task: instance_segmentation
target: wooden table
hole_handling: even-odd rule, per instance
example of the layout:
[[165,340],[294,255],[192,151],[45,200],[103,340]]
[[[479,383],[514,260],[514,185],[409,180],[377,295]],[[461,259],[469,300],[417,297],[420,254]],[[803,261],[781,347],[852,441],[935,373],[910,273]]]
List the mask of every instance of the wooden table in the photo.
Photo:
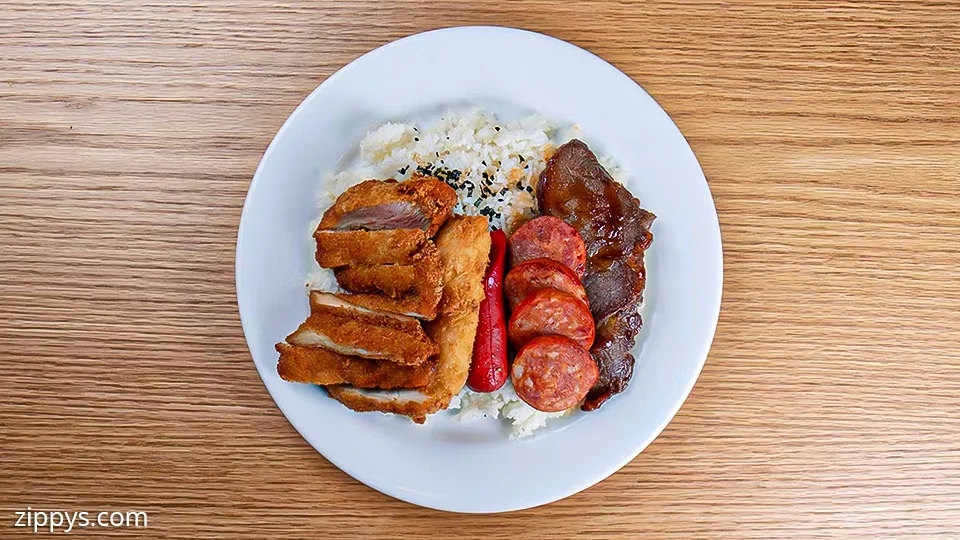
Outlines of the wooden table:
[[[148,529],[83,529],[80,534],[199,538],[517,538],[531,536],[611,538],[960,538],[960,40],[960,3],[783,1],[774,3],[495,2],[235,2],[205,5],[177,0],[150,3],[80,0],[45,3],[5,0],[0,15],[0,529],[17,538],[14,510],[147,510]],[[544,32],[583,46],[610,61],[643,85],[676,121],[698,156],[716,200],[724,239],[725,291],[717,336],[702,376],[684,407],[659,439],[619,473],[583,493],[545,507],[499,516],[462,516],[417,508],[372,491],[336,469],[301,439],[272,402],[251,363],[239,323],[234,293],[234,240],[244,196],[261,154],[289,113],[324,77],[373,47],[424,29],[467,24],[505,24]]]

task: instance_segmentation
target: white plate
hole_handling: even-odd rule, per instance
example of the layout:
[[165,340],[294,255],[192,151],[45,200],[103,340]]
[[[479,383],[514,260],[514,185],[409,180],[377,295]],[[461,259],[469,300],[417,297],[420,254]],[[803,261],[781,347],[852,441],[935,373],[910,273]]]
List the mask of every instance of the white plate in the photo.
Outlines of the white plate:
[[[258,370],[273,399],[301,435],[331,462],[360,481],[391,496],[426,507],[461,512],[496,512],[527,508],[564,498],[599,482],[636,457],[665,428],[693,387],[709,350],[718,317],[722,285],[721,237],[713,200],[697,160],[678,129],[655,101],[627,76],[599,58],[566,42],[531,32],[497,27],[460,27],[418,34],[383,46],[354,61],[323,82],[289,117],[263,156],[247,195],[239,230],[236,258],[237,296],[244,334]],[[381,124],[466,103],[496,112],[501,108],[533,110],[549,118],[579,125],[596,151],[613,156],[626,173],[629,189],[657,216],[652,247],[645,256],[648,272],[643,329],[638,339],[636,370],[628,390],[607,402],[600,410],[557,420],[529,440],[508,440],[496,421],[460,425],[445,411],[419,427],[402,418],[350,412],[315,386],[288,383],[277,377],[275,346],[307,316],[309,306],[303,282],[313,254],[306,242],[322,174],[330,171],[367,131]]]

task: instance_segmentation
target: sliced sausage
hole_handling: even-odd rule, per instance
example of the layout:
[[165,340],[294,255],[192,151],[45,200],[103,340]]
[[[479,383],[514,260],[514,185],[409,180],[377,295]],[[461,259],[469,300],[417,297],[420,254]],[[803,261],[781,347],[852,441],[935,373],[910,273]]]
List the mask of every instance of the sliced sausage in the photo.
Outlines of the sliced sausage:
[[504,288],[509,309],[513,310],[529,294],[537,290],[548,288],[556,289],[574,296],[588,306],[587,296],[584,288],[575,274],[566,266],[550,259],[533,259],[514,267],[507,275],[504,282]]
[[548,216],[541,216],[526,223],[515,231],[509,241],[511,263],[514,267],[529,260],[543,258],[554,260],[572,269],[579,279],[583,278],[586,262],[586,251],[584,241],[576,230],[559,218]]
[[580,403],[598,378],[598,369],[592,357],[574,341],[560,336],[542,336],[532,340],[520,350],[513,364],[511,375],[514,388],[521,399],[534,408],[544,412],[559,412],[575,406]]
[[517,308],[511,315],[508,327],[508,338],[516,350],[534,338],[543,335],[558,335],[568,337],[585,349],[590,349],[595,337],[594,321],[587,306],[573,295],[554,289],[541,289],[530,294],[518,304]]

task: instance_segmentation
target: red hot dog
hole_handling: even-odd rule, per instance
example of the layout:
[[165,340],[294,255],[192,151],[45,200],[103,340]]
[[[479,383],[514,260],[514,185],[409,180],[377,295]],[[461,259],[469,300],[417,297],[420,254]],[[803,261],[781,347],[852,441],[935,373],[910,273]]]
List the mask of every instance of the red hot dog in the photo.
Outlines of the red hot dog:
[[506,250],[506,237],[502,230],[492,230],[491,235],[491,246],[490,259],[484,279],[484,298],[479,308],[480,314],[473,352],[473,356],[467,381],[469,388],[477,392],[493,392],[502,387],[508,376],[507,351],[507,337],[503,290],[503,284]]

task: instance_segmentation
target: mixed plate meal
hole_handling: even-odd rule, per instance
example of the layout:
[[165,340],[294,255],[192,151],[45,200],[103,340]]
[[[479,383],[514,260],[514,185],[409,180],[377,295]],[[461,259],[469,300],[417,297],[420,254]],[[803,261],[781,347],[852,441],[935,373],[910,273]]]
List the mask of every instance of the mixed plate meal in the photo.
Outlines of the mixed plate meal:
[[459,512],[498,512],[526,508],[561,499],[603,480],[636,457],[664,429],[691,391],[707,356],[719,312],[723,276],[720,232],[713,200],[697,159],[670,117],[629,77],[589,52],[547,35],[501,27],[458,27],[411,35],[365,54],[326,79],[291,114],[265,152],[249,189],[239,227],[236,257],[237,303],[251,357],[268,392],[296,431],[336,467],[383,493],[421,506]]
[[358,163],[337,173],[320,195],[322,214],[312,231],[317,266],[307,279],[310,315],[279,344],[278,375],[288,382],[322,385],[330,397],[355,411],[400,414],[422,424],[432,414],[450,408],[463,420],[502,416],[512,422],[514,436],[527,436],[553,418],[576,410],[593,411],[626,388],[634,372],[632,349],[641,325],[640,309],[646,278],[643,254],[651,244],[654,215],[643,209],[637,197],[611,175],[588,145],[575,137],[555,145],[556,128],[535,116],[502,123],[491,112],[450,112],[432,125],[388,123],[368,133],[360,143]]

